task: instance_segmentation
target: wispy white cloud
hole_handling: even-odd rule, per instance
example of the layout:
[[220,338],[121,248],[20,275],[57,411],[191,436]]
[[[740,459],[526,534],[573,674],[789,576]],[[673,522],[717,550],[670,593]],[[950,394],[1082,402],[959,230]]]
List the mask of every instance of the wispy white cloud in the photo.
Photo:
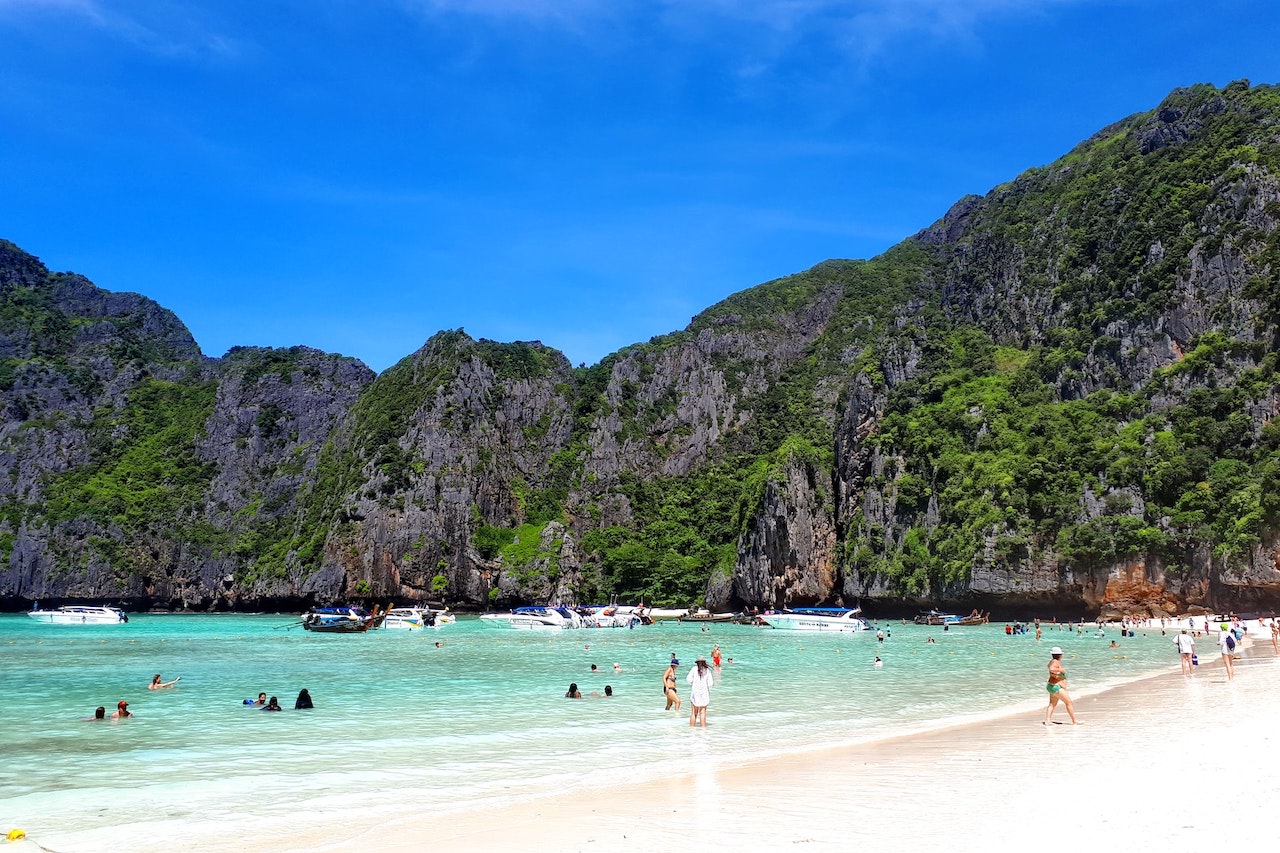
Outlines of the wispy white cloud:
[[129,4],[108,5],[94,0],[0,0],[0,20],[19,22],[30,28],[37,28],[47,23],[72,21],[91,28],[109,38],[150,54],[167,58],[185,60],[231,59],[242,53],[245,47],[240,41],[209,29],[204,16],[191,9],[178,4],[164,4],[150,8],[150,14],[144,9],[127,10],[121,7]]
[[562,25],[571,29],[577,29],[586,21],[611,17],[624,8],[627,4],[605,0],[395,0],[399,5],[410,12],[425,15],[451,14],[476,16],[494,19],[512,19],[518,21],[538,21]]

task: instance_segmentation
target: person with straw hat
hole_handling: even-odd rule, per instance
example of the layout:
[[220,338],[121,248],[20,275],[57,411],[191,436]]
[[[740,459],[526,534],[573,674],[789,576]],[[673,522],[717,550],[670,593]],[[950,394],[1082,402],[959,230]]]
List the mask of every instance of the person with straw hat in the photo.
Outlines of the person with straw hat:
[[1048,665],[1048,677],[1047,690],[1049,694],[1049,703],[1044,722],[1046,726],[1051,724],[1053,715],[1059,702],[1063,703],[1073,725],[1077,724],[1072,701],[1067,692],[1067,675],[1062,665],[1062,659],[1063,653],[1060,647],[1055,646],[1050,650],[1051,659]]

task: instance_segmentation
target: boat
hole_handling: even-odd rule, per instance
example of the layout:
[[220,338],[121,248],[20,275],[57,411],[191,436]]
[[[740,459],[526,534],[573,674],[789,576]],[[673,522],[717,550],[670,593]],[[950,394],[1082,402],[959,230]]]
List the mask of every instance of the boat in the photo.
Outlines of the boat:
[[969,626],[983,624],[988,621],[987,617],[975,610],[968,616],[960,616],[956,614],[945,613],[935,610],[931,610],[927,613],[917,615],[913,620],[915,624],[921,625],[950,627],[955,626]]
[[35,608],[26,614],[37,621],[52,624],[119,624],[129,622],[128,617],[121,609],[110,606],[91,606],[69,605],[49,610],[40,610],[37,602]]
[[931,610],[927,613],[923,613],[919,614],[913,618],[913,622],[918,625],[937,626],[941,626],[955,620],[960,619],[958,615],[944,613],[936,610]]
[[583,627],[583,621],[580,615],[566,606],[525,606],[515,608],[510,613],[482,614],[481,620],[493,625],[503,625],[509,627],[528,630],[535,629],[574,629]]
[[379,616],[376,610],[371,614],[358,607],[349,606],[347,607],[316,607],[302,616],[302,626],[305,630],[320,633],[363,633],[382,624],[385,614]]
[[663,608],[651,607],[646,609],[646,613],[653,621],[673,620],[677,620],[690,612],[687,608]]
[[780,611],[768,611],[760,615],[760,619],[766,624],[777,629],[805,631],[854,632],[870,630],[870,624],[862,617],[860,608],[830,607],[814,607],[812,608],[797,608]]
[[677,621],[686,622],[709,623],[720,623],[733,621],[735,613],[713,613],[704,608],[701,608],[695,611],[689,611],[679,617]]
[[388,629],[412,630],[435,626],[436,622],[435,614],[427,608],[409,606],[411,607],[393,607],[386,611],[382,627]]
[[643,605],[638,606],[611,604],[609,605],[595,605],[579,608],[578,612],[583,620],[583,627],[610,628],[632,628],[653,623],[653,619],[649,617]]

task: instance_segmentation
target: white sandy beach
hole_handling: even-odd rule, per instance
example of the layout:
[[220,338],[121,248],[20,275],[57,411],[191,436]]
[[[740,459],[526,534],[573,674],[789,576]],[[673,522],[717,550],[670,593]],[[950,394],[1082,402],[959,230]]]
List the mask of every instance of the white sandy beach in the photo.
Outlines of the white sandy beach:
[[[247,828],[227,814],[218,824],[188,826],[190,834],[155,834],[130,849],[224,851],[414,851],[437,848],[471,851],[734,850],[1005,850],[1037,848],[1196,851],[1257,849],[1274,843],[1273,817],[1280,802],[1280,777],[1274,769],[1280,725],[1280,663],[1267,640],[1248,647],[1229,683],[1211,640],[1200,639],[1203,663],[1190,678],[1175,671],[1090,696],[1088,684],[1070,683],[1081,725],[1070,726],[1064,708],[1057,710],[1062,725],[1043,726],[1043,708],[931,732],[723,768],[635,785],[604,786],[491,807],[465,806],[451,812],[337,823],[323,814],[281,814],[279,824]],[[691,753],[714,756],[717,719],[714,694],[707,730],[686,730]],[[15,851],[44,849],[32,839],[5,846]],[[1041,685],[1028,684],[1028,691],[1046,698]]]
[[[1280,725],[1280,666],[1267,641],[1249,649],[1229,683],[1217,655],[1208,655],[1193,677],[1167,674],[1076,700],[1080,725],[1042,725],[1043,710],[878,743],[636,785],[584,791],[477,812],[427,815],[335,839],[333,835],[308,839],[305,849],[419,851],[425,846],[469,850],[843,850],[856,849],[931,850],[1094,849],[1184,851],[1261,848],[1275,843],[1274,815],[1280,804],[1280,776],[1274,769]],[[689,731],[690,749],[714,749],[714,700],[708,731]],[[1060,706],[1056,719],[1068,721]]]

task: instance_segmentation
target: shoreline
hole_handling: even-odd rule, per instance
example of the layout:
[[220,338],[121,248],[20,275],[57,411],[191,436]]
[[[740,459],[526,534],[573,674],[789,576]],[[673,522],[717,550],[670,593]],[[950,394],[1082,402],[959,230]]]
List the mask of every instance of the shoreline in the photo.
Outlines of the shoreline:
[[[1178,732],[1208,704],[1208,722],[1223,726],[1217,701],[1240,704],[1236,718],[1278,721],[1268,707],[1280,684],[1280,661],[1261,632],[1249,631],[1236,681],[1227,686],[1214,643],[1199,642],[1203,660],[1192,679],[1182,677],[1175,661],[1116,680],[1096,641],[1089,668],[1076,669],[1069,688],[1084,726],[1044,728],[1043,660],[1003,687],[1004,705],[912,723],[891,713],[893,708],[935,704],[948,688],[966,695],[982,682],[981,668],[959,658],[914,689],[884,695],[891,704],[882,709],[872,682],[834,680],[819,667],[810,674],[827,684],[794,679],[753,714],[792,715],[810,726],[778,731],[787,743],[775,743],[774,729],[744,717],[732,691],[712,703],[709,729],[689,731],[686,712],[662,725],[659,740],[648,716],[639,730],[586,732],[587,750],[550,730],[525,753],[512,753],[510,767],[476,781],[465,749],[455,750],[430,772],[410,772],[398,786],[369,776],[369,768],[389,764],[339,749],[334,771],[353,770],[347,780],[289,794],[297,764],[263,765],[235,785],[263,791],[252,806],[234,797],[204,797],[205,806],[161,794],[150,811],[123,800],[114,820],[107,796],[98,828],[57,830],[57,813],[75,808],[52,797],[45,815],[29,809],[17,824],[38,832],[31,846],[89,853],[128,847],[142,853],[164,850],[239,851],[247,844],[264,851],[416,849],[426,842],[459,841],[469,850],[508,850],[517,836],[538,850],[598,850],[600,842],[643,849],[696,843],[714,850],[745,843],[770,848],[800,843],[831,850],[853,838],[880,845],[884,836],[860,834],[863,822],[904,837],[924,829],[955,847],[951,828],[967,825],[985,837],[993,832],[989,823],[973,822],[975,803],[1008,803],[1063,758],[1071,763],[1060,781],[1082,785],[1097,777],[1113,797],[1131,774],[1150,784],[1153,766],[1173,781],[1183,758],[1196,774],[1214,776],[1227,759],[1251,753],[1253,743],[1212,745],[1212,732],[1180,746],[1160,743],[1172,719]],[[430,734],[376,752],[406,761],[428,761]],[[1139,730],[1145,753],[1127,756],[1128,744],[1093,745],[1111,730],[1118,727]],[[1142,639],[1146,664],[1169,660]],[[594,717],[565,716],[570,726]],[[1253,779],[1267,775],[1252,768],[1243,775]],[[794,704],[808,695],[809,708]],[[134,771],[151,773],[144,762]]]
[[[255,839],[258,850],[417,851],[425,844],[459,844],[469,851],[508,850],[517,842],[536,850],[673,849],[804,846],[806,850],[834,850],[865,843],[918,851],[943,843],[960,850],[1043,843],[1047,826],[1057,843],[1122,845],[1196,851],[1229,837],[1234,846],[1273,841],[1269,820],[1280,786],[1265,766],[1238,768],[1239,761],[1280,737],[1280,658],[1273,657],[1269,642],[1253,642],[1243,650],[1230,683],[1216,654],[1188,677],[1175,670],[1073,698],[1081,725],[1069,726],[1063,707],[1054,715],[1063,725],[1043,726],[1044,707],[854,745],[782,755],[727,767],[712,766],[716,717],[713,701],[708,730],[690,730],[690,752],[708,756],[708,769],[663,780],[589,787],[501,804],[471,804],[435,814],[393,817],[362,827],[319,827]],[[1201,798],[1206,782],[1213,791],[1233,780],[1227,809],[1219,797]]]

